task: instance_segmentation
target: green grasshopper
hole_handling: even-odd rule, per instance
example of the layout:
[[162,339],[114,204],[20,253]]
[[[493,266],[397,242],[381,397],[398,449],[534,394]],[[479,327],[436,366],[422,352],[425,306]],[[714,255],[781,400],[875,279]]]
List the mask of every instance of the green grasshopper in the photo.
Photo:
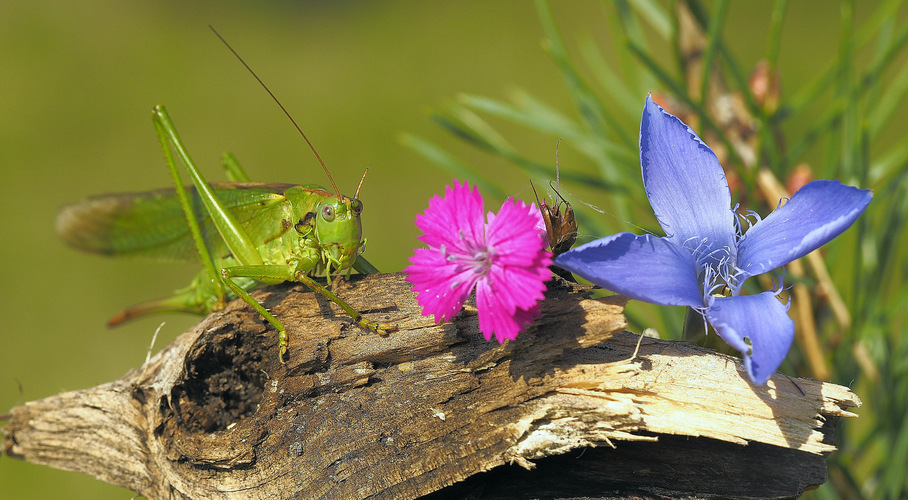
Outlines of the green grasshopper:
[[[233,156],[226,153],[223,162],[230,183],[207,183],[190,157],[164,107],[155,106],[152,119],[176,188],[140,193],[117,194],[96,197],[62,208],[57,220],[57,232],[64,241],[80,250],[107,255],[139,256],[173,260],[191,260],[197,256],[205,267],[188,286],[172,296],[130,307],[111,319],[110,326],[151,313],[178,311],[206,314],[223,308],[227,298],[240,297],[275,327],[279,335],[279,360],[283,363],[287,348],[287,331],[282,323],[249,295],[249,291],[261,285],[293,281],[300,282],[336,303],[360,326],[381,334],[393,331],[393,327],[369,321],[334,293],[311,278],[310,274],[325,273],[330,284],[332,271],[337,275],[355,269],[366,274],[378,271],[359,255],[365,245],[360,218],[363,206],[359,196],[362,180],[353,198],[341,195],[323,162],[318,157],[334,188],[334,194],[317,185],[303,185],[252,183]],[[194,186],[187,189],[180,178],[173,151],[177,154],[189,173]]]

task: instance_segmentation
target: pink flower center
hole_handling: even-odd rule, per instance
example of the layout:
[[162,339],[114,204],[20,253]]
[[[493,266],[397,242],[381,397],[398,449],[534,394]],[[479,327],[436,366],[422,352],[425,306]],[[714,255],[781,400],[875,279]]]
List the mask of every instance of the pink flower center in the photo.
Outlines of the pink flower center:
[[454,253],[448,254],[443,245],[440,250],[445,257],[446,261],[458,264],[457,271],[459,273],[468,269],[474,275],[478,277],[487,277],[492,267],[495,254],[494,249],[489,247],[482,241],[475,241],[471,238],[467,238],[464,233],[460,230],[459,235],[464,244],[465,250],[463,253]]

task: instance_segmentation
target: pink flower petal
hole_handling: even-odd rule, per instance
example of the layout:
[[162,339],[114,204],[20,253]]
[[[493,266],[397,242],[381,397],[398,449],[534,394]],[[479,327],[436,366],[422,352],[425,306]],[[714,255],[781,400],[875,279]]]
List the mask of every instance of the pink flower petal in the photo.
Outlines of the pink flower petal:
[[[501,265],[508,265],[525,266],[534,265],[533,261],[547,245],[546,240],[538,237],[537,225],[541,219],[541,215],[534,205],[525,205],[522,201],[515,203],[510,199],[503,204],[499,213],[493,221],[489,223],[486,236],[489,247],[494,248],[496,257]],[[551,264],[550,260],[544,266]]]
[[482,281],[477,283],[476,300],[478,312],[479,327],[486,340],[491,340],[493,333],[500,344],[506,339],[515,340],[518,335],[538,314],[538,302],[530,310],[518,309],[510,313],[503,310],[498,301],[500,294],[496,291],[492,291],[486,282]]
[[425,234],[418,238],[431,248],[438,249],[445,247],[447,251],[452,252],[464,251],[465,238],[467,242],[481,241],[484,233],[483,210],[483,200],[477,188],[470,189],[465,181],[462,186],[455,181],[454,188],[447,187],[444,199],[438,196],[433,197],[430,201],[429,207],[424,213],[417,216],[416,224]]
[[410,260],[412,264],[403,271],[408,274],[407,281],[414,285],[412,290],[417,293],[417,302],[422,306],[424,315],[434,315],[437,323],[444,320],[450,320],[457,315],[466,300],[476,281],[476,276],[468,270],[458,270],[460,266],[447,262],[441,253],[427,249],[417,249],[414,256]]
[[491,280],[496,286],[496,294],[502,294],[501,303],[507,307],[508,312],[512,312],[517,309],[529,309],[538,301],[543,299],[546,288],[545,282],[552,276],[547,266],[540,266],[536,268],[519,268],[515,267],[501,268],[493,268],[491,275]]
[[539,207],[535,204],[530,203],[529,206],[530,207],[529,212],[532,217],[537,221],[535,227],[538,233],[540,238],[544,241],[546,246],[548,243],[548,236],[547,231],[543,217]]

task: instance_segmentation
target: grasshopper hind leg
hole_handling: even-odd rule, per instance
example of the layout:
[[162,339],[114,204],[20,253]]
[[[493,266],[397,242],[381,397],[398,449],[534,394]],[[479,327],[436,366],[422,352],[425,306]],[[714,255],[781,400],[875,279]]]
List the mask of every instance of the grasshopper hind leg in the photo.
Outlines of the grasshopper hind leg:
[[136,304],[121,311],[109,319],[107,324],[110,328],[138,318],[153,314],[161,313],[182,312],[203,315],[208,313],[217,308],[215,301],[199,300],[198,294],[189,291],[172,296]]
[[219,299],[208,279],[208,273],[204,270],[197,275],[189,286],[176,291],[174,295],[141,303],[131,306],[112,317],[108,322],[109,327],[117,326],[131,320],[146,316],[151,314],[177,312],[190,313],[200,315],[206,315],[213,311],[222,309],[226,303],[224,298]]

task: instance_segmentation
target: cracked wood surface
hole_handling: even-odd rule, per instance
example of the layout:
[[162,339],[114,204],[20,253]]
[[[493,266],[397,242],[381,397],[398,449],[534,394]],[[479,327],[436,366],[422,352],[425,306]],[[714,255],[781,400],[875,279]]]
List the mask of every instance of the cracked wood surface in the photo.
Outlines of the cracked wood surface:
[[437,325],[421,313],[401,274],[359,277],[341,286],[339,294],[372,319],[397,324],[400,330],[384,337],[357,328],[333,305],[300,286],[271,286],[253,294],[285,323],[290,333],[288,365],[278,364],[276,332],[241,302],[232,303],[175,340],[142,367],[113,382],[85,390],[62,393],[12,409],[2,442],[5,453],[31,462],[85,473],[152,498],[410,498],[431,494],[436,497],[575,496],[661,498],[704,496],[789,498],[825,481],[825,455],[833,451],[835,425],[861,402],[844,387],[776,374],[763,389],[751,386],[738,359],[686,344],[649,338],[640,338],[624,331],[623,297],[588,298],[588,292],[562,284],[550,286],[541,316],[518,340],[501,346],[481,338],[474,307],[468,305],[453,322]]

